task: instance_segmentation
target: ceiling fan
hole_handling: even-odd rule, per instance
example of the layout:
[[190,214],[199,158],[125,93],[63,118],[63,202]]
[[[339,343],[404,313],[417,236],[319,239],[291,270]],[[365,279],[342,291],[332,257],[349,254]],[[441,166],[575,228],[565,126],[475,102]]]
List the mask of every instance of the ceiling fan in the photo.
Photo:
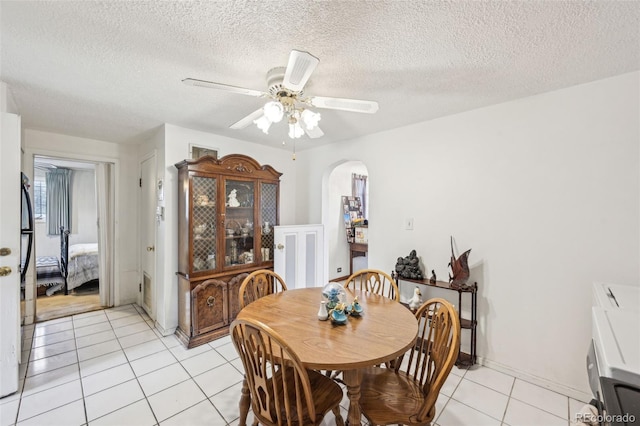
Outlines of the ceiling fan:
[[378,103],[373,101],[317,96],[305,96],[304,87],[319,62],[318,58],[305,51],[292,50],[290,54],[287,67],[279,67],[271,69],[267,74],[267,92],[214,82],[190,78],[181,81],[188,85],[217,89],[239,94],[270,99],[263,107],[253,112],[231,125],[231,129],[241,129],[253,123],[267,135],[272,123],[277,123],[286,118],[289,128],[289,138],[296,139],[306,133],[311,138],[318,138],[324,135],[318,124],[321,118],[319,113],[312,111],[309,107],[330,109],[372,114],[378,110]]

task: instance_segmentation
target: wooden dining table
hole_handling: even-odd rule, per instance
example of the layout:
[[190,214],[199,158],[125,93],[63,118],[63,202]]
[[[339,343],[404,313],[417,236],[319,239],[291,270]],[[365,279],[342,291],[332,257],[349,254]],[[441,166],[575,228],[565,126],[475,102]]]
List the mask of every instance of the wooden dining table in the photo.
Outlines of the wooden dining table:
[[[298,356],[307,369],[342,371],[348,397],[350,401],[347,421],[350,426],[361,425],[361,414],[359,405],[362,370],[368,367],[393,360],[413,346],[418,333],[418,324],[413,314],[398,302],[381,296],[358,290],[346,289],[348,304],[356,297],[364,310],[360,317],[350,316],[344,325],[335,325],[330,320],[322,321],[318,320],[317,315],[322,297],[322,288],[302,288],[289,290],[263,297],[249,304],[240,311],[237,318],[259,320],[281,335],[285,341]],[[250,393],[245,379],[240,402],[240,426],[245,425],[250,405]]]

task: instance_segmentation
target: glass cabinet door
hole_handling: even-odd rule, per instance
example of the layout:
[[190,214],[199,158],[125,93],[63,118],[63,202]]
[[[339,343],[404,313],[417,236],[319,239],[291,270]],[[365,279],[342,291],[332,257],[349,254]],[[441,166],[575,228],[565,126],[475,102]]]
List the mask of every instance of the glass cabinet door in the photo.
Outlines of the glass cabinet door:
[[260,247],[262,261],[269,261],[273,259],[274,241],[274,237],[273,226],[277,225],[277,191],[278,185],[271,183],[261,183],[261,217],[262,221],[260,229],[261,229],[261,249]]
[[217,180],[214,178],[195,176],[192,179],[192,207],[193,216],[191,233],[192,231],[193,251],[192,268],[193,272],[198,272],[216,269],[216,249],[217,231],[216,226],[217,208],[216,204],[217,196]]
[[224,248],[225,252],[224,265],[229,266],[252,264],[256,261],[254,250],[254,206],[255,186],[254,182],[227,179],[224,183],[225,189],[225,206],[224,227],[225,237]]

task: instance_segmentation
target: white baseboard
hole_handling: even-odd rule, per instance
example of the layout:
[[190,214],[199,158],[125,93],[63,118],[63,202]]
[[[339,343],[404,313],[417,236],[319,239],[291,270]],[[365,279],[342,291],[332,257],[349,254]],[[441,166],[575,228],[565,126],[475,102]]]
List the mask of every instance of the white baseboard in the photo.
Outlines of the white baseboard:
[[590,392],[572,388],[563,384],[551,381],[547,379],[532,375],[531,374],[481,357],[477,357],[478,364],[491,368],[497,371],[505,373],[528,382],[548,389],[561,394],[583,402],[589,402],[593,397]]
[[161,335],[166,337],[175,333],[176,327],[169,329],[165,329],[161,326],[157,320],[154,323],[155,327]]

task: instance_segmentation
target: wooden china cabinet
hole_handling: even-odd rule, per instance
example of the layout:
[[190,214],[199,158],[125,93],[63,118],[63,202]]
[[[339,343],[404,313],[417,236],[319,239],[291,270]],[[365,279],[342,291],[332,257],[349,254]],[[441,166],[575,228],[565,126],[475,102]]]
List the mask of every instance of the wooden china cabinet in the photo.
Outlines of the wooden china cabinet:
[[273,226],[279,224],[279,179],[281,174],[268,165],[261,166],[255,159],[244,155],[234,154],[217,159],[207,156],[174,164],[178,169],[178,207],[179,211],[178,228],[179,239],[178,268],[178,327],[175,334],[189,349],[227,334],[229,326],[239,311],[238,291],[243,278],[254,270],[273,268],[273,253],[274,245]]

